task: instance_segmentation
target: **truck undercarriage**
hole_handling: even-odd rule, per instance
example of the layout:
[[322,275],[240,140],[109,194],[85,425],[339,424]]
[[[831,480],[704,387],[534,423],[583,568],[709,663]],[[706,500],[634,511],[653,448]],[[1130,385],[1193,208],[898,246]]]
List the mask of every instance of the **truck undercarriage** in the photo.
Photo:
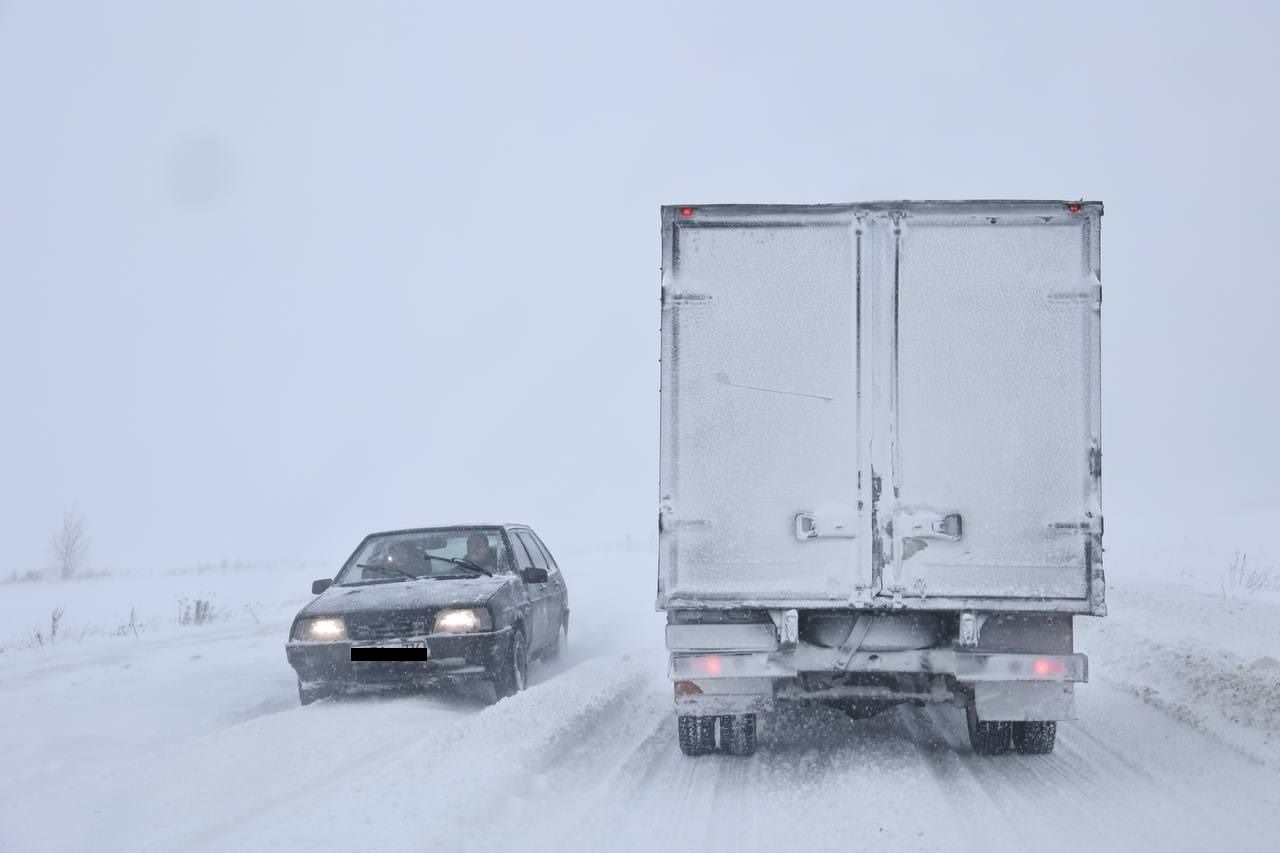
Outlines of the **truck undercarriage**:
[[[970,717],[970,738],[976,751],[987,753],[1005,752],[1012,744],[1022,752],[1051,750],[1055,722],[1073,718],[1073,684],[1087,681],[1087,657],[1072,651],[1071,614],[985,614],[944,612],[901,614],[831,610],[806,612],[733,610],[700,612],[686,609],[669,613],[667,640],[677,713],[683,720],[679,731],[698,735],[681,737],[681,745],[690,755],[709,751],[706,730],[751,732],[750,738],[720,735],[721,749],[732,752],[754,737],[757,715],[771,710],[776,702],[822,703],[857,717],[871,716],[903,703],[945,703],[964,709]],[[793,639],[786,635],[791,624],[799,628]],[[961,637],[960,625],[977,632]],[[1027,731],[1040,732],[1035,738],[1023,737]]]

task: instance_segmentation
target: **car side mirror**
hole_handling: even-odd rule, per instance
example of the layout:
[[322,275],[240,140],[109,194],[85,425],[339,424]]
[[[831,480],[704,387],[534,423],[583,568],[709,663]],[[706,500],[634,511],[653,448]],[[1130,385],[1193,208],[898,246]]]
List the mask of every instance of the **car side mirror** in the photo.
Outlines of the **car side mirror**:
[[317,595],[321,594],[331,586],[333,582],[332,579],[322,579],[313,581],[311,589],[313,595]]
[[549,577],[547,569],[534,567],[529,567],[522,570],[521,575],[523,581],[527,584],[543,584],[548,582]]

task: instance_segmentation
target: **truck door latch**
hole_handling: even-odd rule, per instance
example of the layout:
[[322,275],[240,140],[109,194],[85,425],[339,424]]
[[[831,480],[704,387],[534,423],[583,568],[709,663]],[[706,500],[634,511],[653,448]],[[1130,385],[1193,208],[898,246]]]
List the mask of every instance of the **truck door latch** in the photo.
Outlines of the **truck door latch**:
[[946,514],[917,511],[897,514],[894,524],[896,535],[905,538],[928,538],[958,541],[963,537],[963,519],[960,513],[950,513]]
[[802,541],[819,538],[857,538],[859,526],[859,514],[857,510],[844,504],[831,503],[820,505],[811,512],[803,511],[794,515],[794,534],[797,539]]

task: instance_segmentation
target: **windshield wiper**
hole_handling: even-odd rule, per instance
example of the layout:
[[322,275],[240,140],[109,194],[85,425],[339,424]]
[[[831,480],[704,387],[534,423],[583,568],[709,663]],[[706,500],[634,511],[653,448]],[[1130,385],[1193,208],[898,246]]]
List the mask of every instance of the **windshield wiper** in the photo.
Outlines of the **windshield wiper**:
[[492,572],[466,559],[427,554],[423,556],[428,560],[435,559],[442,560],[477,572],[486,576],[492,576]]
[[415,575],[393,566],[369,564],[356,564],[356,567],[367,570],[374,570],[383,571],[399,575],[407,579],[412,580],[420,579],[423,575]]

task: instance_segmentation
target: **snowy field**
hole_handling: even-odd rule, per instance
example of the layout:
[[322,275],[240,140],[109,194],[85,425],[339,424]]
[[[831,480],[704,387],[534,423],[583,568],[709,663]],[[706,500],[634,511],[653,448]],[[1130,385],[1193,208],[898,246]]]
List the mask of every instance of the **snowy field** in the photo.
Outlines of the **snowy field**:
[[[1280,843],[1280,565],[1264,552],[1250,551],[1245,572],[1231,572],[1236,547],[1108,530],[1109,618],[1081,620],[1077,646],[1091,656],[1091,683],[1078,689],[1079,721],[1062,725],[1054,755],[978,758],[970,752],[960,710],[903,708],[857,723],[832,710],[788,711],[764,723],[761,750],[751,758],[681,756],[675,742],[660,615],[652,611],[655,557],[645,550],[560,554],[570,586],[574,628],[569,653],[554,666],[535,665],[528,691],[492,707],[479,692],[353,699],[300,707],[283,648],[288,622],[325,566],[208,567],[205,571],[0,586],[0,756],[0,851],[405,850],[850,850],[1275,850]],[[209,601],[213,620],[191,625],[196,600]],[[49,616],[62,607],[58,636],[49,640]],[[1255,530],[1274,515],[1240,522],[1242,531]]]

